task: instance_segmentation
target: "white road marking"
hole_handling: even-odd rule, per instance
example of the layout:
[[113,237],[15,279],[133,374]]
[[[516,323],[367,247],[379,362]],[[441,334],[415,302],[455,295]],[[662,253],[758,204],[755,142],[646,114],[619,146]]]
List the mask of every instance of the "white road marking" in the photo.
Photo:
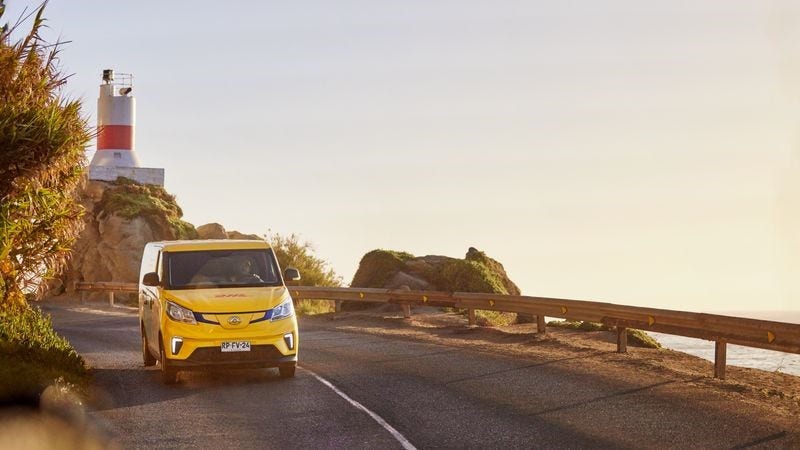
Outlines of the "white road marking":
[[320,382],[329,388],[356,408],[363,411],[390,433],[402,446],[405,450],[416,450],[416,447],[407,440],[402,434],[389,424],[381,417],[347,395],[325,379],[308,369],[300,367],[301,369],[309,373]]

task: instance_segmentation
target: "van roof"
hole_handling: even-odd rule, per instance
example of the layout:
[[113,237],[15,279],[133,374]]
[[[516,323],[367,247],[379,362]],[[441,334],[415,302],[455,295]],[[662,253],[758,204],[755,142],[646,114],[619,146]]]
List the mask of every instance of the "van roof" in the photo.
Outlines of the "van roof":
[[271,247],[265,240],[244,240],[222,239],[208,239],[204,240],[188,240],[168,241],[152,242],[147,245],[157,245],[162,247],[162,251],[188,251],[211,250],[257,249],[267,249]]

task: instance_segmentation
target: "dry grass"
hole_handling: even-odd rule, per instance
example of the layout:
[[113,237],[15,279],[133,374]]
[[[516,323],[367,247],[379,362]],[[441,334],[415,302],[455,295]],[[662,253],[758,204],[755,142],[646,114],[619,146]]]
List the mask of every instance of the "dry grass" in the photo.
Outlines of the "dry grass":
[[516,322],[516,314],[514,313],[503,312],[487,310],[475,310],[476,324],[480,326],[497,327],[509,326]]
[[295,309],[298,316],[307,316],[330,313],[335,311],[335,302],[327,300],[315,300],[303,299],[296,302]]

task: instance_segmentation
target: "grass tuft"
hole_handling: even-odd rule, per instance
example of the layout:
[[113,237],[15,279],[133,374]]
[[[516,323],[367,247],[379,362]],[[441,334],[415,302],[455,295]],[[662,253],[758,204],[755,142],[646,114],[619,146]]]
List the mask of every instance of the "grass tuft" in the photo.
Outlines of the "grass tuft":
[[[554,320],[547,323],[547,326],[552,327],[585,331],[614,331],[616,328],[606,326],[600,323],[585,321]],[[627,328],[628,344],[638,347],[649,348],[661,348],[661,344],[656,339],[649,335],[645,331]]]

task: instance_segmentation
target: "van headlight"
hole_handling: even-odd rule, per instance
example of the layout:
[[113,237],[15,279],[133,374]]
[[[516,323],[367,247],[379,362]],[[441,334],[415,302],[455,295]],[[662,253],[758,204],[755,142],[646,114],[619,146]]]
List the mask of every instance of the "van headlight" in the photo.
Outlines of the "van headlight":
[[195,324],[197,323],[194,317],[194,313],[190,310],[179,305],[175,303],[168,301],[166,305],[167,313],[170,318],[176,321],[191,324]]
[[288,295],[287,298],[279,305],[273,309],[272,317],[271,320],[273,321],[282,319],[290,317],[294,315],[294,310],[292,298]]

